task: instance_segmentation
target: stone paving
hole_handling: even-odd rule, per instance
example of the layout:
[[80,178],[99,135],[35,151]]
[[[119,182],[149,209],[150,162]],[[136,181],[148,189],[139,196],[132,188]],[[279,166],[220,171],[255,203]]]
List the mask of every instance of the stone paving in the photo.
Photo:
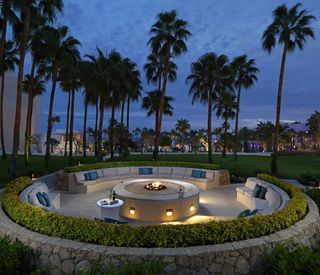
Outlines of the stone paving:
[[[187,219],[175,223],[188,223],[205,222],[213,219],[216,220],[226,220],[235,218],[243,210],[247,208],[236,200],[236,187],[242,184],[231,184],[233,185],[223,186],[210,190],[201,190],[200,195],[200,210],[196,215]],[[104,191],[95,192],[87,194],[61,194],[61,206],[59,212],[62,214],[70,216],[85,217],[91,219],[100,216],[100,211],[95,202],[108,196],[110,190],[106,190]],[[122,218],[132,224],[146,224],[144,223],[130,220]]]

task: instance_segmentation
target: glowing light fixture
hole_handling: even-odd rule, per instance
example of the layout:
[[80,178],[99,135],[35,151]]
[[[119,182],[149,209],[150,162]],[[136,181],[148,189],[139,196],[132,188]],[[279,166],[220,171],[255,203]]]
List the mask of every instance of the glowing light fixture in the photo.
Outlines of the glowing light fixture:
[[169,217],[173,215],[173,209],[166,209],[166,215]]
[[190,205],[190,209],[189,207],[190,211],[191,212],[195,210],[195,205],[191,204],[193,205]]
[[129,213],[132,215],[136,214],[135,213],[135,208],[134,207],[130,207]]

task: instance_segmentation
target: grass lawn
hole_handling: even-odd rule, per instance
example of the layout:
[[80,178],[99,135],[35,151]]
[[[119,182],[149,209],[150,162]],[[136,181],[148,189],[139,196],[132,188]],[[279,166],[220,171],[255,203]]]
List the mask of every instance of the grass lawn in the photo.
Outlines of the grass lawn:
[[[238,156],[238,161],[233,161],[231,156],[226,156],[226,158],[222,158],[221,155],[213,155],[213,162],[219,164],[221,169],[225,169],[229,170],[231,174],[243,176],[254,176],[258,173],[270,173],[270,167],[271,157],[267,156],[257,156],[247,155],[249,156],[242,155]],[[307,172],[315,174],[320,173],[320,156],[281,156],[279,159],[279,176],[283,178],[296,178],[300,175]],[[176,161],[199,162],[207,162],[207,154],[201,154],[197,155],[189,154],[170,154],[166,155],[160,155],[160,160]],[[149,155],[131,155],[128,160],[151,160],[153,156]]]
[[[229,170],[231,174],[247,177],[250,176],[254,176],[259,172],[269,173],[271,158],[266,156],[239,156],[237,162],[233,161],[231,156],[223,158],[219,155],[214,155],[213,158],[215,163],[219,164],[221,168]],[[279,176],[283,178],[295,178],[304,173],[320,174],[320,156],[281,156],[279,159]],[[29,166],[25,166],[23,157],[21,155],[18,159],[17,170],[17,176],[30,176],[34,173],[38,176],[63,169],[67,165],[68,161],[63,157],[53,156],[50,162],[48,171],[44,170],[44,156],[31,156],[31,163]],[[207,154],[192,155],[194,154],[168,154],[166,155],[160,155],[160,160],[167,161],[207,162]],[[9,156],[7,160],[0,159],[0,188],[4,187],[10,179],[8,172],[11,159]],[[131,155],[127,160],[152,160],[152,155],[148,154],[149,155]],[[80,159],[82,163],[91,163],[95,161],[95,157],[88,157],[85,159],[79,157],[74,159],[74,164]]]

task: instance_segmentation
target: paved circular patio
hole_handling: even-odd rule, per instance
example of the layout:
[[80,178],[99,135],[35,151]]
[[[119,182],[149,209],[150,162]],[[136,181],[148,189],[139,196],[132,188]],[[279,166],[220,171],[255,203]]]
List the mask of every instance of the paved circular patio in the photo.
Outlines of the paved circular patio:
[[[236,200],[236,187],[244,184],[231,184],[233,185],[224,186],[209,190],[200,190],[200,207],[197,214],[184,220],[172,222],[169,223],[181,223],[185,224],[190,223],[207,222],[211,220],[228,220],[236,218],[240,212],[247,208]],[[94,219],[94,217],[99,217],[99,210],[96,205],[96,201],[105,198],[109,195],[110,189],[102,192],[100,191],[87,194],[61,194],[61,205],[59,213],[70,216],[85,217],[90,219]],[[133,225],[149,224],[149,223],[122,218],[122,220],[127,221]]]

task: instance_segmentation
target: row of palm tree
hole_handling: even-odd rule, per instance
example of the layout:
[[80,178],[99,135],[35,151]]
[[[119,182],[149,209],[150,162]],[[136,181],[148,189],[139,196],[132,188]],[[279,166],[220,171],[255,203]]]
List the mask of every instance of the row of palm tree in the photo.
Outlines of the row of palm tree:
[[[1,7],[1,21],[0,58],[1,62],[0,71],[2,78],[0,105],[1,117],[0,122],[3,157],[6,157],[3,136],[3,99],[5,72],[14,69],[14,64],[18,65],[17,91],[12,156],[10,174],[15,177],[20,133],[22,92],[28,94],[28,110],[26,118],[25,143],[25,163],[29,164],[30,154],[31,126],[33,103],[35,97],[44,93],[45,82],[51,80],[51,86],[47,125],[45,161],[45,167],[48,168],[50,157],[50,148],[53,126],[58,117],[54,114],[54,102],[57,84],[68,94],[65,154],[67,156],[67,142],[69,145],[69,163],[72,164],[75,100],[76,92],[83,88],[84,107],[83,137],[84,155],[86,154],[87,116],[89,105],[94,106],[96,112],[93,132],[96,156],[102,158],[103,131],[105,110],[110,108],[111,114],[108,123],[108,143],[111,156],[113,158],[115,148],[114,135],[116,110],[120,109],[120,128],[129,133],[130,105],[132,101],[137,101],[141,95],[141,87],[140,74],[135,63],[114,50],[106,55],[97,47],[97,55],[87,55],[85,60],[81,59],[79,49],[80,42],[70,34],[67,26],[53,27],[57,13],[62,11],[62,0],[3,0]],[[186,80],[190,85],[189,94],[192,98],[192,103],[197,101],[208,106],[207,132],[208,138],[208,162],[212,163],[212,112],[215,107],[218,116],[223,118],[224,135],[226,140],[229,126],[229,119],[235,117],[234,159],[237,160],[239,119],[241,91],[252,87],[257,80],[258,69],[254,59],[250,59],[245,55],[237,56],[231,63],[227,56],[210,52],[203,55],[191,65],[191,72]],[[173,61],[187,51],[186,42],[191,35],[187,22],[177,17],[177,12],[173,11],[160,13],[151,28],[148,44],[151,48],[151,52],[144,67],[148,83],[156,86],[143,99],[142,108],[147,110],[149,115],[155,115],[154,145],[154,159],[159,160],[159,146],[163,116],[172,114],[172,97],[167,96],[167,84],[177,79],[177,66]],[[263,35],[263,48],[270,53],[277,43],[283,45],[283,52],[278,87],[277,108],[273,147],[272,172],[277,173],[277,156],[279,137],[282,88],[287,54],[297,47],[302,49],[309,37],[315,37],[310,24],[316,18],[301,8],[301,4],[297,4],[289,9],[283,4],[273,11],[273,22],[268,26]],[[32,62],[30,73],[25,75],[24,70],[25,59],[27,52],[31,52]],[[129,144],[128,137],[126,142],[120,146],[120,154],[127,155]],[[7,40],[7,26],[12,25],[13,41]],[[224,145],[222,154],[226,154],[226,145]],[[124,122],[125,105],[127,118]]]

